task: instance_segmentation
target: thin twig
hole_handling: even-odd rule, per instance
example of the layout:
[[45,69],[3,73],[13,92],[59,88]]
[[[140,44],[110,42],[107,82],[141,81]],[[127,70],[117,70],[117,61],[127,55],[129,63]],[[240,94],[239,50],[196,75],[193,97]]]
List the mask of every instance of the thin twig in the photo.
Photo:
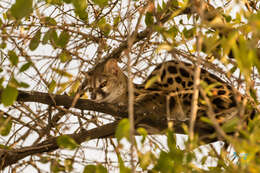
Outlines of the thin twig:
[[200,88],[200,92],[207,105],[208,109],[207,110],[207,114],[213,124],[214,128],[215,128],[218,135],[220,139],[224,139],[223,138],[227,141],[228,141],[228,137],[226,133],[223,130],[218,123],[218,121],[215,117],[215,114],[211,103],[209,98],[207,96],[204,90]]
[[134,130],[135,132],[134,125],[134,92],[133,81],[133,77],[131,71],[131,55],[130,57],[131,48],[133,44],[134,38],[131,34],[131,23],[130,8],[131,2],[132,1],[128,0],[127,12],[126,15],[128,23],[128,27],[127,29],[128,31],[127,48],[126,52],[128,60],[127,62],[128,80],[128,116],[130,123],[130,141],[131,145],[130,149],[131,165],[131,172],[134,173],[135,173],[134,154]]
[[[193,86],[193,93],[192,102],[190,120],[189,135],[191,142],[194,138],[194,128],[197,114],[198,106],[199,89],[200,77],[200,73],[201,69],[200,67],[201,61],[199,58],[197,62],[195,65],[194,83]],[[200,29],[197,34],[196,45],[198,57],[199,57],[200,52],[201,48],[202,39]],[[199,2],[196,2],[200,4],[199,5],[198,12],[201,18],[201,21],[203,18],[203,11],[202,6],[203,8],[202,1]],[[197,24],[195,21],[195,23],[197,29]]]

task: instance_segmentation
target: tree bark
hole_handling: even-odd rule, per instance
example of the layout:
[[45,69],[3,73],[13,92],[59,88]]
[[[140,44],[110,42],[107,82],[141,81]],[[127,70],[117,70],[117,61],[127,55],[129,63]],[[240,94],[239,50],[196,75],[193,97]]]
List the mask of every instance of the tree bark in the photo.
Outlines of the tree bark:
[[[24,147],[17,149],[0,149],[0,169],[3,169],[7,166],[9,166],[26,157],[31,155],[54,151],[58,149],[57,140],[58,137],[52,137],[40,143],[29,147]],[[19,94],[17,100],[19,102],[35,102],[49,105],[58,106],[70,107],[72,102],[74,98],[69,96],[63,95],[56,95],[52,94],[33,91],[31,92],[23,91],[19,90]],[[101,103],[97,103],[87,99],[79,99],[73,108],[84,110],[90,110],[104,113],[109,114],[115,117],[120,118],[128,117],[127,106],[121,106],[109,104]],[[89,130],[83,129],[77,133],[71,134],[67,134],[75,140],[79,144],[87,140],[105,138],[114,136],[116,128],[118,124],[119,120],[115,120],[117,121],[98,127]],[[145,124],[152,127],[157,129],[160,131],[167,128],[167,121],[165,115],[153,115],[152,112],[143,111],[141,105],[135,105],[135,111],[136,127],[140,124]],[[210,134],[214,133],[214,128],[208,124],[206,124],[198,120],[195,125],[195,133],[199,134],[201,140],[208,143],[218,140],[215,138],[209,138]],[[183,128],[182,127],[183,123],[188,125],[189,121],[181,121],[175,120],[174,123],[173,129],[175,133],[184,134]],[[149,134],[155,134],[152,133],[148,131]]]

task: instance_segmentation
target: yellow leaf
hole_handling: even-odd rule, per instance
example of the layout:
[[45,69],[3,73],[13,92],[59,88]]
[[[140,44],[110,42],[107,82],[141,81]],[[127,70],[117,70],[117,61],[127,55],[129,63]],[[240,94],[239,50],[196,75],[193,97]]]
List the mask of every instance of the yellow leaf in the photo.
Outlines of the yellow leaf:
[[164,50],[168,51],[172,50],[172,46],[168,44],[160,44],[162,45],[158,46],[157,50],[159,53],[160,50]]
[[51,69],[62,76],[68,77],[69,78],[73,77],[73,75],[69,73],[64,70],[62,70],[55,68],[53,68]]
[[75,80],[77,81],[74,81],[70,89],[69,94],[70,95],[76,92],[78,89],[81,83],[79,80]]
[[160,75],[155,75],[157,76],[154,76],[146,82],[145,86],[145,90],[146,89],[153,85],[153,82],[154,84],[157,80],[158,82],[159,76]]
[[68,82],[60,83],[58,84],[59,90],[58,89],[57,94],[60,94],[64,92],[68,87],[71,83],[71,81],[66,81]]

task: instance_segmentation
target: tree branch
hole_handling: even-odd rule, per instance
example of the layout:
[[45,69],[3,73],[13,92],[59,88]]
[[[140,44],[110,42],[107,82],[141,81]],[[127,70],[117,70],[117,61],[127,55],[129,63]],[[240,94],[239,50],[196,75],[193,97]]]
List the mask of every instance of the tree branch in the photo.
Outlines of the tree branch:
[[[22,159],[28,156],[41,153],[54,151],[58,149],[57,140],[58,137],[52,137],[38,144],[29,147],[25,147],[18,149],[0,149],[0,169],[2,169],[13,164]],[[19,90],[19,94],[17,100],[19,102],[36,102],[45,104],[50,105],[55,105],[59,106],[70,107],[71,104],[74,98],[69,96],[63,95],[56,95],[52,94],[33,91],[31,92],[23,91]],[[83,129],[79,132],[74,134],[67,134],[70,136],[79,144],[89,139],[96,139],[110,137],[114,137],[115,130],[118,124],[119,120],[90,130]],[[96,111],[112,115],[118,117],[128,117],[127,107],[101,103],[97,103],[90,100],[84,99],[79,99],[74,107],[83,110],[89,110]],[[167,128],[167,123],[165,115],[161,115],[155,114],[152,111],[144,109],[142,105],[135,105],[135,111],[136,127],[140,124],[145,124],[149,126],[157,129],[160,131]],[[211,142],[216,141],[216,138],[212,138],[208,137],[214,133],[214,128],[210,125],[202,122],[198,120],[195,125],[195,132],[199,134],[201,140],[207,143]],[[181,121],[175,120],[173,130],[177,133],[184,134],[183,127],[182,129],[183,123],[187,125],[189,124],[189,121]]]
[[[57,143],[57,141],[58,137],[52,137],[36,145],[28,147],[24,147],[19,149],[0,149],[0,168],[1,170],[8,166],[9,166],[28,156],[41,153],[54,151],[60,148],[59,147]],[[119,121],[115,121],[115,122],[108,124],[92,129],[89,130],[83,129],[78,133],[74,134],[67,134],[72,138],[79,144],[86,141],[86,140],[109,137],[114,134],[114,133]]]
[[[46,93],[34,91],[25,91],[19,90],[19,92],[17,100],[19,102],[36,102],[46,104],[52,106],[58,106],[71,107],[71,105],[74,99],[75,98],[70,96],[64,95],[57,95]],[[91,100],[85,99],[78,99],[77,102],[74,107],[81,110],[85,110],[96,111],[104,113],[109,114],[116,117],[127,117],[125,109],[125,107],[120,107],[115,105],[103,103],[97,103]],[[1,90],[0,93],[1,95]]]
[[[36,102],[54,106],[55,105],[59,106],[70,107],[72,102],[74,98],[70,96],[62,95],[56,95],[52,94],[33,91],[29,92],[19,90],[19,94],[17,100],[21,102]],[[107,114],[117,118],[127,118],[128,116],[127,106],[121,106],[113,104],[103,103],[97,103],[91,100],[85,99],[78,99],[78,100],[74,107],[81,110],[86,110],[95,111]],[[135,117],[137,124],[135,125],[142,124],[146,124],[152,127],[156,128],[160,130],[167,128],[167,123],[166,116],[163,114],[159,115],[155,110],[155,113],[149,109],[144,108],[143,104],[138,104],[138,103],[134,105],[135,107]],[[203,122],[199,120],[195,125],[195,132],[201,136],[205,142],[211,142],[216,139],[208,139],[204,137],[214,132],[214,128],[210,127],[212,126]],[[183,123],[189,125],[189,121],[184,121],[174,120],[174,131],[177,133],[184,133],[182,126]],[[0,94],[1,96],[1,89]]]
[[[28,156],[41,153],[54,151],[58,149],[57,140],[58,137],[52,137],[40,143],[29,147],[25,147],[18,149],[0,149],[0,169],[4,169],[6,167],[11,165]],[[45,104],[52,106],[58,106],[71,107],[74,98],[69,96],[63,95],[56,95],[52,94],[33,91],[21,91],[20,89],[17,100],[19,102],[35,102]],[[78,109],[96,111],[111,115],[115,117],[128,117],[127,106],[121,106],[102,103],[97,103],[90,100],[84,99],[78,99],[76,104],[73,107]],[[83,129],[79,132],[74,134],[69,134],[79,145],[88,139],[96,139],[109,137],[114,135],[119,120],[90,130]],[[150,111],[146,110],[145,111],[141,105],[135,105],[135,119],[138,119],[136,126],[139,123],[146,124],[160,130],[167,128],[167,123],[165,115],[154,114]],[[200,135],[200,139],[207,143],[212,142],[216,140],[216,138],[211,138],[207,137],[213,133],[214,133],[214,128],[209,125],[202,122],[198,120],[195,125],[195,131]],[[95,68],[102,66],[106,61],[112,58],[118,59],[123,51],[127,48],[128,44],[128,40],[126,40],[115,49],[109,54],[103,58],[103,62],[98,64]],[[133,44],[143,40],[153,33],[151,27],[148,28],[137,34],[133,43]],[[181,121],[175,120],[173,130],[177,133],[184,133],[182,126],[184,124],[188,125],[189,121]],[[162,24],[168,21],[171,17],[172,9],[169,9],[165,14],[163,18],[160,19],[159,23]],[[190,8],[186,8],[181,14],[191,13],[195,13],[191,6]],[[173,1],[169,1],[168,7],[170,7]],[[2,91],[0,89],[0,96]]]

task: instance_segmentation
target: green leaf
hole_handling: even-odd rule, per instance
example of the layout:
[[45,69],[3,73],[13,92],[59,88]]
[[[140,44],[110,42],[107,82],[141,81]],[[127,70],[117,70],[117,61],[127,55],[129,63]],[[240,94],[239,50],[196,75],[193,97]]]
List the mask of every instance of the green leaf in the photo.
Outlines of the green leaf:
[[10,133],[12,126],[12,122],[10,118],[6,118],[1,115],[0,116],[0,133],[2,136],[6,136]]
[[88,17],[88,15],[86,11],[87,5],[87,1],[85,0],[72,0],[72,2],[75,8],[75,12],[79,17],[81,19],[85,21],[87,21]]
[[39,29],[31,40],[30,44],[29,45],[30,50],[33,51],[39,46],[41,36],[41,32]]
[[118,16],[114,18],[113,23],[113,27],[117,27],[120,21],[120,16]]
[[165,2],[163,0],[162,3],[162,9],[165,10],[163,9],[168,8]]
[[58,44],[57,45],[58,37],[56,30],[52,29],[50,31],[49,40],[50,40],[53,47],[55,48]]
[[144,170],[146,170],[148,166],[152,163],[152,159],[153,157],[152,153],[148,151],[148,153],[147,151],[144,155],[143,153],[139,159],[140,161],[140,167]]
[[[214,34],[213,36],[208,36],[208,35],[203,37],[202,50],[204,52],[207,54],[210,54],[215,51],[218,51],[218,48],[217,48],[220,44],[219,37],[218,39],[218,34]],[[208,34],[211,35],[211,33]]]
[[11,63],[13,66],[17,66],[18,62],[18,57],[14,51],[9,51],[8,53],[9,59]]
[[40,155],[40,159],[39,162],[45,164],[49,162],[50,160],[50,158],[49,157],[41,156]]
[[0,48],[5,49],[7,45],[6,42],[3,41],[0,45]]
[[167,172],[176,172],[172,170],[174,170],[175,163],[174,165],[174,163],[170,157],[169,154],[164,151],[161,151],[160,153],[159,160],[158,158],[157,163],[154,168],[156,171]]
[[257,101],[257,93],[255,89],[251,88],[250,87],[249,93],[250,91],[250,96],[253,98],[256,103]]
[[125,119],[122,119],[118,125],[117,129],[116,130],[115,136],[119,142],[122,138],[126,137],[130,142],[130,123],[128,119],[127,118],[123,118]]
[[84,168],[84,172],[82,173],[107,173],[108,172],[106,168],[103,166],[99,164],[100,165],[94,166],[96,165],[88,165]]
[[102,27],[106,24],[106,20],[103,16],[98,22],[98,24],[97,22],[98,27]]
[[64,172],[65,171],[65,167],[62,165],[56,160],[52,160],[51,163],[50,169],[51,171],[49,172],[54,173]]
[[141,143],[143,144],[148,134],[146,130],[147,129],[142,128],[138,128],[137,131],[142,137]]
[[102,8],[104,8],[107,4],[108,6],[108,0],[93,0],[94,3]]
[[12,76],[12,77],[9,81],[8,85],[11,87],[17,88],[18,86],[19,88],[19,82],[16,80],[14,76]]
[[99,173],[107,173],[108,172],[106,168],[103,166],[99,164],[99,165],[96,166],[96,172]]
[[102,29],[102,31],[103,31],[105,36],[108,36],[111,30],[111,28],[110,24],[107,23],[107,25],[106,23]]
[[120,155],[118,155],[119,167],[120,173],[131,173],[132,172],[130,168],[126,167],[123,160],[122,159]]
[[65,169],[67,172],[71,172],[73,169],[73,163],[74,163],[73,159],[65,159],[64,162]]
[[226,22],[230,23],[232,19],[233,18],[229,15],[224,15],[224,17],[226,21]]
[[48,84],[49,92],[51,92],[51,94],[54,90],[56,86],[56,83],[53,79],[49,85]]
[[163,31],[163,35],[165,35],[165,37],[170,38],[174,40],[175,36],[178,34],[178,30],[176,26],[171,27],[169,30],[168,30],[164,32]]
[[17,19],[17,20],[22,19],[22,18],[27,16],[33,11],[32,4],[33,0],[16,0],[15,4],[13,4],[10,10],[11,10],[11,15]]
[[190,38],[194,37],[194,36],[196,33],[196,28],[194,28],[188,29],[184,28],[183,33],[186,38]]
[[71,55],[66,51],[62,51],[60,55],[59,56],[60,61],[63,63],[68,61],[72,59]]
[[72,150],[78,147],[78,145],[73,138],[72,138],[67,135],[62,135],[64,136],[59,136],[57,140],[57,143],[59,147],[68,149]]
[[59,47],[64,48],[69,41],[70,37],[69,33],[65,31],[62,31],[57,41],[58,46],[61,46]]
[[112,27],[111,28],[110,24],[107,23],[105,18],[104,17],[100,19],[97,24],[101,31],[103,31],[104,35],[107,36],[108,36]]
[[85,0],[72,0],[74,6],[77,11],[82,11],[86,10],[87,6],[87,1]]
[[47,44],[50,39],[51,41],[52,29],[48,30],[44,35],[43,40],[42,38],[42,43],[43,45]]
[[14,87],[12,87],[8,85],[7,86],[3,91],[1,97],[2,102],[4,105],[5,106],[9,106],[13,104],[14,102],[15,101],[16,101],[18,94],[18,90]]
[[30,67],[32,64],[32,62],[28,62],[23,65],[22,66],[19,71],[19,72],[23,72],[30,68]]
[[204,89],[205,92],[208,96],[217,95],[212,92],[213,90],[214,92],[214,89],[220,86],[222,86],[222,83],[218,82],[213,83],[208,85],[208,83],[204,81],[204,80],[203,78],[200,82],[200,86]]
[[179,5],[178,1],[176,0],[172,0],[172,6],[170,6],[174,9],[178,7]]
[[175,135],[172,130],[168,130],[167,133],[167,143],[170,151],[172,151],[172,152],[177,150],[176,145],[176,140]]
[[153,24],[154,24],[153,14],[151,12],[147,12],[145,16],[145,24],[148,26],[152,25]]
[[85,165],[84,172],[82,173],[95,173],[96,171],[96,166],[94,165],[87,165],[86,167]]
[[[230,32],[229,34],[228,32],[228,37],[226,38],[227,37],[222,37],[221,40],[221,46],[223,49],[223,55],[228,55],[231,50],[231,49],[233,46],[237,46],[237,42],[238,34],[237,32]],[[236,53],[234,52],[233,52],[234,54]]]
[[55,21],[56,20],[50,17],[46,17],[41,20],[47,25],[54,26],[58,25],[57,24],[57,22]]
[[238,117],[236,117],[232,119],[227,121],[227,123],[226,121],[222,127],[223,129],[226,133],[234,132],[236,129],[236,128],[238,125],[240,121]]
[[10,147],[2,144],[0,144],[0,148],[3,149],[10,149]]
[[203,117],[205,116],[201,117],[200,118],[201,121],[211,125],[213,125],[212,121],[207,117]]
[[256,53],[247,42],[247,41],[244,37],[244,36],[239,35],[237,39],[239,39],[234,41],[235,42],[232,46],[232,51],[234,54],[235,59],[237,60],[237,64],[239,68],[244,75],[247,81],[248,78],[250,78],[250,75],[252,71],[252,66],[254,62],[254,59],[256,59]]
[[157,12],[161,13],[162,12],[162,8],[158,2],[157,7]]
[[28,88],[30,85],[24,82],[20,82],[19,85],[19,87],[26,88]]
[[0,88],[2,88],[2,85],[5,79],[6,78],[2,77],[0,79]]
[[72,0],[63,0],[64,2],[69,4],[70,2],[71,4]]
[[62,0],[46,0],[46,2],[54,5],[62,5]]

